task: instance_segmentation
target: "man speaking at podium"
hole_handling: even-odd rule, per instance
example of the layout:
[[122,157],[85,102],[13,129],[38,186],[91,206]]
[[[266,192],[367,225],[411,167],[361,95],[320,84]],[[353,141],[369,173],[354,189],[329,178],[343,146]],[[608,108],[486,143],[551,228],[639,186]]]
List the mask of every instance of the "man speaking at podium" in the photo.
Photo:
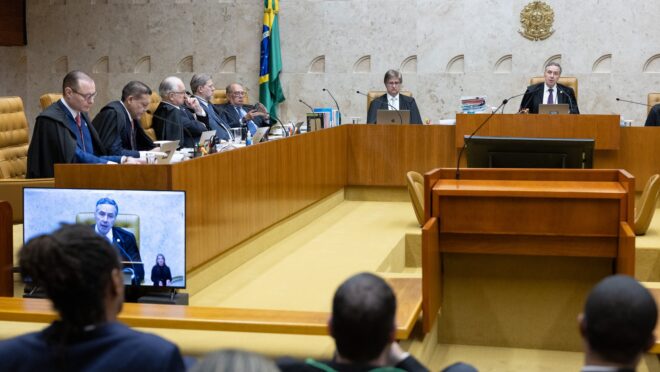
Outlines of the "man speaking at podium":
[[545,66],[544,75],[544,82],[529,86],[526,91],[521,102],[519,112],[526,113],[538,114],[539,110],[539,105],[544,104],[568,104],[570,113],[573,114],[579,114],[578,104],[573,89],[558,83],[562,70],[561,66],[556,62],[550,62]]
[[106,237],[113,246],[118,250],[122,262],[131,262],[128,264],[124,264],[124,270],[130,269],[133,275],[132,280],[132,284],[139,285],[142,281],[144,277],[144,269],[134,234],[120,227],[113,227],[118,215],[118,205],[113,199],[107,198],[101,198],[96,202],[95,217],[95,231],[100,235]]
[[399,94],[403,80],[400,72],[396,70],[389,70],[385,73],[384,82],[387,93],[373,100],[369,106],[367,118],[367,123],[373,124],[376,123],[378,110],[410,110],[410,124],[422,124],[422,119],[414,98]]

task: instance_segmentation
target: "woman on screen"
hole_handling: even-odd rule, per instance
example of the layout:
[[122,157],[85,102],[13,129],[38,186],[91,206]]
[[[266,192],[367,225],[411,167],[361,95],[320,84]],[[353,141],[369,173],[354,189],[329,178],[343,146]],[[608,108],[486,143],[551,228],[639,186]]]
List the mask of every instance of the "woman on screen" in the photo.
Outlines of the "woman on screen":
[[152,269],[151,276],[151,280],[153,283],[153,285],[158,287],[163,286],[163,287],[170,286],[172,279],[170,268],[166,264],[164,254],[157,254],[156,263]]

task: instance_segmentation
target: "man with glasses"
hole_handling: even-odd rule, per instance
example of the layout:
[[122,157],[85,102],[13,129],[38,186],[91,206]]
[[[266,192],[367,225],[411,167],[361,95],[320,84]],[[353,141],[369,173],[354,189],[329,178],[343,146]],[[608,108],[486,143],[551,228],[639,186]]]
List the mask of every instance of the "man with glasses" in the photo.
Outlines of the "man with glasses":
[[207,130],[208,117],[196,98],[187,96],[184,84],[181,79],[175,76],[171,76],[164,79],[159,86],[159,93],[161,97],[161,101],[153,116],[153,127],[157,137],[160,140],[178,140],[181,147],[192,148],[197,144],[202,133]]
[[217,111],[216,107],[211,102],[215,88],[213,81],[209,74],[194,74],[190,82],[190,86],[193,93],[208,116],[208,124],[210,129],[216,131],[216,137],[222,140],[230,141],[232,137],[228,126],[221,117],[221,113]]
[[422,124],[422,119],[414,98],[399,94],[403,80],[400,72],[396,70],[389,70],[385,73],[384,82],[387,93],[373,100],[369,107],[367,118],[367,123],[376,124],[378,110],[410,110],[410,124]]
[[222,113],[222,119],[232,127],[239,127],[246,126],[253,136],[259,127],[271,125],[269,115],[263,105],[258,104],[255,106],[245,105],[245,91],[243,85],[236,83],[232,83],[226,87],[226,92],[229,103],[217,106]]
[[28,151],[27,178],[47,178],[54,177],[54,164],[61,163],[89,163],[93,164],[140,163],[140,159],[124,156],[109,156],[102,144],[96,131],[90,124],[88,112],[92,105],[97,94],[94,81],[86,73],[79,71],[71,71],[63,79],[63,97],[44,110],[37,118]]

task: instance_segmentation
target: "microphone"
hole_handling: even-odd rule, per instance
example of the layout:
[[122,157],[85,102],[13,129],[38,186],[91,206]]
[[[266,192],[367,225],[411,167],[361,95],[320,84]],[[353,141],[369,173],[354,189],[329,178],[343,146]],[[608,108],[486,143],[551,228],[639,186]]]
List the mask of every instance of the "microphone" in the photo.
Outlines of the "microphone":
[[527,93],[526,91],[525,93],[512,96],[508,98],[503,100],[501,104],[471,133],[468,138],[464,139],[464,144],[459,153],[457,160],[455,179],[458,180],[460,179],[460,161],[465,150],[469,142],[472,138],[498,111],[502,108],[512,99],[520,96]]
[[526,108],[533,98],[533,93],[535,93],[539,90],[545,85],[543,84],[541,84],[530,90],[528,86],[527,90],[522,94],[526,94],[529,93],[530,95],[526,101],[521,103],[520,109],[519,112]]
[[328,93],[334,102],[336,106],[338,113],[338,125],[341,125],[341,112],[337,101],[333,95],[328,89],[324,88],[322,90]]
[[[402,116],[399,110],[393,106],[388,102],[390,101],[386,99],[386,102],[388,106],[388,109],[390,109],[396,112],[397,113],[400,120],[400,121],[401,126],[403,123]],[[366,97],[368,97],[368,94],[366,94],[358,90],[357,89],[356,93],[362,95]]]
[[299,102],[303,104],[309,108],[310,110],[310,112],[314,112],[314,110],[312,106],[308,104],[304,101],[301,99],[299,99]]
[[617,98],[616,97],[616,101],[624,102],[629,103],[640,105],[647,107],[651,107],[653,106],[644,103],[633,101]]
[[567,97],[568,97],[569,103],[569,113],[573,113],[573,109],[572,111],[573,105],[573,101],[570,94],[566,91],[562,89],[560,89],[559,92]]

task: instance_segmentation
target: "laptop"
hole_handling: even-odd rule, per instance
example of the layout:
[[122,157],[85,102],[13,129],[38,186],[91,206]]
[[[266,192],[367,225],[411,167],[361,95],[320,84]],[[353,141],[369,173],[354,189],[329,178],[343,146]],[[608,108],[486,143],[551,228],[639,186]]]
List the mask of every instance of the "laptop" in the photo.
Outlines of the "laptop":
[[204,145],[216,134],[216,130],[211,130],[207,131],[203,131],[201,135],[198,143],[202,145]]
[[540,104],[539,106],[538,113],[541,114],[569,114],[570,112],[569,104]]
[[160,146],[160,151],[167,154],[167,157],[157,159],[157,164],[168,164],[172,162],[172,159],[178,147],[179,141],[175,140],[176,141],[157,141],[153,142]]
[[262,141],[266,141],[266,135],[267,135],[270,128],[268,127],[259,127],[252,138],[253,144],[256,144]]
[[377,110],[376,124],[410,124],[410,110]]

